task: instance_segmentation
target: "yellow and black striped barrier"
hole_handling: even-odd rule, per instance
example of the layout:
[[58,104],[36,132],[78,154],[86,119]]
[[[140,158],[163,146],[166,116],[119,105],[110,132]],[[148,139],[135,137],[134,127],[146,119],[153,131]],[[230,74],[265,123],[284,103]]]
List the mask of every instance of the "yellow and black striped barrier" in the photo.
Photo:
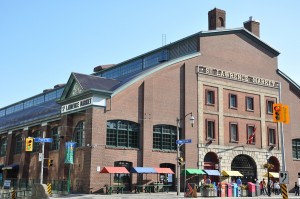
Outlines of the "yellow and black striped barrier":
[[14,189],[12,192],[12,197],[10,198],[15,199],[16,199],[16,191]]
[[288,195],[287,188],[286,184],[281,184],[281,188],[282,198],[284,199],[288,199]]
[[52,187],[51,183],[48,183],[47,186],[47,191],[49,195],[52,195]]

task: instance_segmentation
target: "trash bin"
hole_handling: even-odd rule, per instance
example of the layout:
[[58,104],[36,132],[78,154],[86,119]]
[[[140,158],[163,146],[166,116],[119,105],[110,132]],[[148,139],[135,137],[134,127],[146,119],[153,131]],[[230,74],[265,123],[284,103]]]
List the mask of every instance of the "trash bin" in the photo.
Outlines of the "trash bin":
[[247,183],[248,191],[248,196],[251,197],[255,197],[256,193],[256,185],[253,183],[249,182]]
[[236,183],[233,183],[232,186],[232,194],[233,192],[232,196],[234,197],[238,197],[238,187]]
[[226,184],[222,182],[221,185],[221,197],[226,197],[227,196],[226,191]]
[[227,195],[227,197],[232,197],[232,185],[230,183],[226,183]]

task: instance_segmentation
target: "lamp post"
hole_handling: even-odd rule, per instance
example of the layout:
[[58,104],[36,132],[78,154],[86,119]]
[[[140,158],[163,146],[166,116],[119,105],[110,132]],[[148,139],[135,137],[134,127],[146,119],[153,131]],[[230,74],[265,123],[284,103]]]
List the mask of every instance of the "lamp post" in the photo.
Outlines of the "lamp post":
[[269,153],[266,154],[267,166],[267,191],[268,191],[267,195],[270,196],[271,196],[270,187],[270,183],[269,168]]
[[[180,195],[180,169],[181,171],[180,167],[181,165],[179,164],[180,152],[180,146],[182,145],[178,144],[177,145],[177,195]],[[193,126],[195,119],[191,111],[191,113],[186,114],[183,118],[177,118],[177,140],[181,139],[179,137],[179,132],[180,122],[185,119],[188,115],[191,115],[189,121],[192,127],[193,127]]]

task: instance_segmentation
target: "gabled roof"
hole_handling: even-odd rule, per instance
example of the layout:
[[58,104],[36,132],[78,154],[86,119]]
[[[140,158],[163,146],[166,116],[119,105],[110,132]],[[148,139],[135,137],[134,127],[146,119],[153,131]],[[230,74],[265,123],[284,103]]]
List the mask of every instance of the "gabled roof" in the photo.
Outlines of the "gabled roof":
[[220,29],[207,31],[203,31],[199,32],[200,37],[210,36],[221,35],[230,34],[234,34],[239,33],[245,35],[245,36],[253,41],[267,50],[277,56],[281,53],[269,45],[261,40],[261,39],[251,32],[244,28],[236,28],[234,29]]
[[120,83],[118,80],[110,79],[108,79],[96,76],[83,74],[77,73],[71,73],[73,74],[75,78],[84,90],[94,89],[106,91],[113,91],[116,86]]
[[99,92],[111,94],[114,89],[119,85],[120,81],[112,79],[103,78],[98,76],[82,74],[73,72],[70,76],[68,81],[63,92],[62,96],[59,101],[61,101],[69,97],[70,93],[72,90],[74,86],[74,84],[77,84],[80,88],[80,93],[83,93],[91,90],[95,91],[99,91]]

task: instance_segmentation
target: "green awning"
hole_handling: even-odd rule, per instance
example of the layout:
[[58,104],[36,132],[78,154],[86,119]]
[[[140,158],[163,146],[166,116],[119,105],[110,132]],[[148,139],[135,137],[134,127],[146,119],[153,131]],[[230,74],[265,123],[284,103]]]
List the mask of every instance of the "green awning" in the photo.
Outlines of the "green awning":
[[[199,169],[186,169],[186,174],[189,175],[197,174],[200,175],[206,174],[203,170]],[[184,174],[184,171],[183,172]]]

